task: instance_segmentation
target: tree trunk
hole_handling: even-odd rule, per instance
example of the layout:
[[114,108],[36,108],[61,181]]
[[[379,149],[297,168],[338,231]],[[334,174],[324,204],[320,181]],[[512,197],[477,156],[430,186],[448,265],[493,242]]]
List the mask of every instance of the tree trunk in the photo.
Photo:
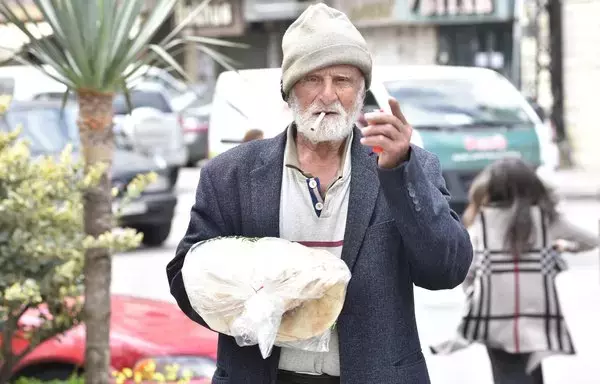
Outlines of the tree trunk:
[[16,321],[10,321],[14,319],[8,319],[4,325],[4,329],[2,331],[2,352],[0,355],[0,384],[7,384],[11,378],[13,370],[18,362],[15,355],[13,354],[11,341],[12,341],[14,334],[14,329]]
[[[84,226],[87,234],[97,236],[112,229],[113,223],[110,171],[114,150],[114,137],[112,127],[112,94],[102,94],[90,91],[78,91],[79,108],[79,127],[84,158],[87,166],[102,162],[109,166],[103,176],[99,185],[86,193],[84,204]],[[86,329],[85,384],[108,384],[110,380],[110,353],[109,342],[111,307],[110,295],[111,275],[111,255],[108,249],[97,248],[86,251],[84,268],[85,286],[85,299],[83,312]]]
[[12,361],[5,361],[7,362],[3,362],[3,364],[1,368],[0,369],[0,384],[8,384],[11,378],[12,374],[12,369],[14,369],[15,365]]

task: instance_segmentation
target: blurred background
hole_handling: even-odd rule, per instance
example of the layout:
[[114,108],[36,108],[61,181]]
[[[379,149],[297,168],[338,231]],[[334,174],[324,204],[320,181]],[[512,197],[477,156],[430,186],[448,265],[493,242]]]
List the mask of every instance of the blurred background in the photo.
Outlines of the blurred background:
[[[592,85],[599,83],[598,54],[600,34],[598,19],[600,3],[592,0],[331,0],[325,2],[345,12],[367,38],[376,63],[383,65],[430,64],[472,66],[491,68],[506,76],[526,97],[538,103],[550,118],[561,152],[561,166],[600,167],[594,146],[599,134],[594,125]],[[281,62],[281,38],[287,27],[312,2],[288,0],[214,0],[185,33],[223,38],[249,44],[250,49],[218,48],[237,61],[240,69],[278,67]],[[182,50],[177,58],[195,84],[189,84],[202,96],[197,105],[210,102],[216,79],[223,68],[191,43],[189,49]],[[156,35],[154,40],[159,41],[197,4],[198,0],[180,0],[177,5],[177,10]],[[0,25],[0,40],[3,46],[15,46],[24,43],[22,36],[9,25]],[[4,50],[5,61],[9,54]],[[149,10],[153,0],[148,0]]]
[[[518,152],[533,160],[541,173],[562,197],[561,209],[586,229],[597,233],[600,214],[600,163],[597,94],[600,84],[600,0],[333,0],[324,2],[346,13],[366,38],[378,69],[376,84],[368,95],[367,106],[377,107],[386,94],[397,94],[401,104],[406,103],[408,120],[416,124],[426,107],[424,89],[443,95],[440,100],[467,97],[489,109],[505,110],[505,117],[481,131],[468,131],[472,126],[455,116],[451,129],[423,120],[418,139],[442,157],[446,180],[459,203],[474,176],[490,159],[489,151]],[[114,101],[115,127],[123,139],[122,147],[145,155],[152,160],[136,160],[136,171],[165,169],[163,184],[145,195],[124,213],[128,223],[146,234],[143,248],[114,256],[113,293],[172,302],[164,271],[186,229],[203,161],[241,142],[246,130],[259,128],[269,137],[282,130],[289,113],[278,92],[282,37],[287,27],[314,1],[274,0],[213,0],[182,33],[248,44],[248,48],[213,47],[216,52],[230,57],[252,85],[252,97],[226,73],[228,69],[191,43],[174,55],[189,77],[189,82],[167,68],[149,67],[132,93],[133,113],[129,113],[122,94]],[[29,40],[10,23],[0,20],[0,78],[14,78],[13,100],[26,102],[62,99],[65,88],[14,60],[12,52],[27,46]],[[452,334],[462,311],[461,288],[445,292],[416,291],[419,322],[424,350],[431,344]],[[491,383],[489,364],[483,348],[474,347],[448,358],[426,355],[434,383]],[[598,301],[599,258],[595,253],[567,257],[573,273],[565,279],[566,293],[583,288],[583,294],[571,294],[574,317],[600,319],[600,307],[592,314],[586,312],[585,298]],[[580,356],[549,359],[544,367],[547,383],[600,383],[600,372],[589,353]],[[159,43],[200,1],[179,0],[176,9],[152,40]],[[517,124],[535,125],[535,140],[525,145],[511,129]],[[41,21],[31,28],[37,38],[52,39],[52,30]],[[600,333],[589,322],[581,340],[595,346]],[[471,167],[455,153],[462,151],[483,153]],[[131,160],[115,160],[119,175],[131,175]],[[240,115],[247,123],[240,132],[226,133],[236,122],[232,115]],[[41,147],[54,140],[47,129],[36,132]],[[51,122],[41,114],[36,124],[28,113],[31,128]],[[175,210],[153,210],[153,204],[176,204]],[[142,22],[155,2],[148,0],[146,10],[138,16]],[[461,79],[458,84],[443,88],[440,82]],[[29,10],[35,21],[36,9],[32,6]],[[460,141],[452,138],[460,132]],[[114,181],[122,187],[125,181]]]

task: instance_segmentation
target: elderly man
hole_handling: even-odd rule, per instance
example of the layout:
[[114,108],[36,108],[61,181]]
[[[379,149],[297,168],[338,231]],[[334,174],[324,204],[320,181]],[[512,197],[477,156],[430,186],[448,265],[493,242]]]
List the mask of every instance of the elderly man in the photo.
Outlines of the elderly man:
[[[217,368],[212,384],[340,383],[349,384],[417,384],[430,382],[421,348],[415,320],[413,284],[431,290],[454,288],[464,280],[472,259],[472,249],[468,235],[455,213],[449,208],[448,195],[437,158],[424,150],[410,145],[411,128],[403,116],[397,101],[389,100],[391,113],[378,112],[366,115],[370,125],[360,130],[354,125],[361,112],[365,92],[371,81],[372,61],[365,40],[344,14],[323,4],[309,7],[289,28],[284,36],[281,90],[293,113],[294,122],[276,138],[245,143],[208,162],[202,171],[188,229],[167,269],[171,292],[184,312],[201,325],[208,326],[191,307],[182,281],[181,270],[187,251],[195,242],[219,236],[233,235],[282,238],[329,250],[346,262],[352,273],[343,310],[338,319],[328,353],[316,353],[276,347],[269,358],[263,360],[257,347],[239,347],[231,336],[219,335]],[[315,129],[314,124],[323,111],[326,115]]]

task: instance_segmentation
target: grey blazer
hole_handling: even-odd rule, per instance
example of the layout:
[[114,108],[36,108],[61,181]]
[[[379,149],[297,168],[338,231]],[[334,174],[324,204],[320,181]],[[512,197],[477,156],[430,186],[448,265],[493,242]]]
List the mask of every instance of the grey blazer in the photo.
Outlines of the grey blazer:
[[[436,156],[418,147],[412,147],[409,161],[392,170],[378,169],[376,157],[358,141],[362,134],[356,129],[351,151],[352,170],[348,214],[342,257],[352,272],[344,307],[337,323],[339,335],[341,384],[424,384],[430,382],[426,364],[421,349],[415,318],[413,284],[431,290],[450,289],[457,286],[464,280],[472,260],[472,249],[469,236],[456,214],[448,206],[449,195],[442,177],[439,161]],[[166,267],[171,292],[181,309],[193,320],[207,328],[206,322],[191,308],[182,280],[181,269],[188,249],[196,242],[213,237],[230,235],[279,237],[280,192],[286,132],[274,138],[245,143],[209,161],[202,170],[188,229],[177,249],[175,257]],[[219,335],[217,367],[212,384],[275,384],[280,350],[276,346],[269,358],[263,360],[257,347],[239,347],[231,336]]]

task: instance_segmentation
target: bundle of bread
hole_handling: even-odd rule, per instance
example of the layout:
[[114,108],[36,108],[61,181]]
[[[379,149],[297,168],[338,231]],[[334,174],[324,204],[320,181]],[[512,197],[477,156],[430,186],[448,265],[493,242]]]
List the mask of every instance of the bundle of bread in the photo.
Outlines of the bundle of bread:
[[270,355],[273,345],[290,347],[305,350],[323,352],[328,351],[331,329],[343,307],[347,285],[350,279],[350,272],[344,261],[327,251],[307,247],[298,243],[276,238],[220,237],[196,243],[188,252],[182,270],[182,278],[192,307],[204,320],[212,330],[235,337],[239,346],[258,345],[264,358]]

